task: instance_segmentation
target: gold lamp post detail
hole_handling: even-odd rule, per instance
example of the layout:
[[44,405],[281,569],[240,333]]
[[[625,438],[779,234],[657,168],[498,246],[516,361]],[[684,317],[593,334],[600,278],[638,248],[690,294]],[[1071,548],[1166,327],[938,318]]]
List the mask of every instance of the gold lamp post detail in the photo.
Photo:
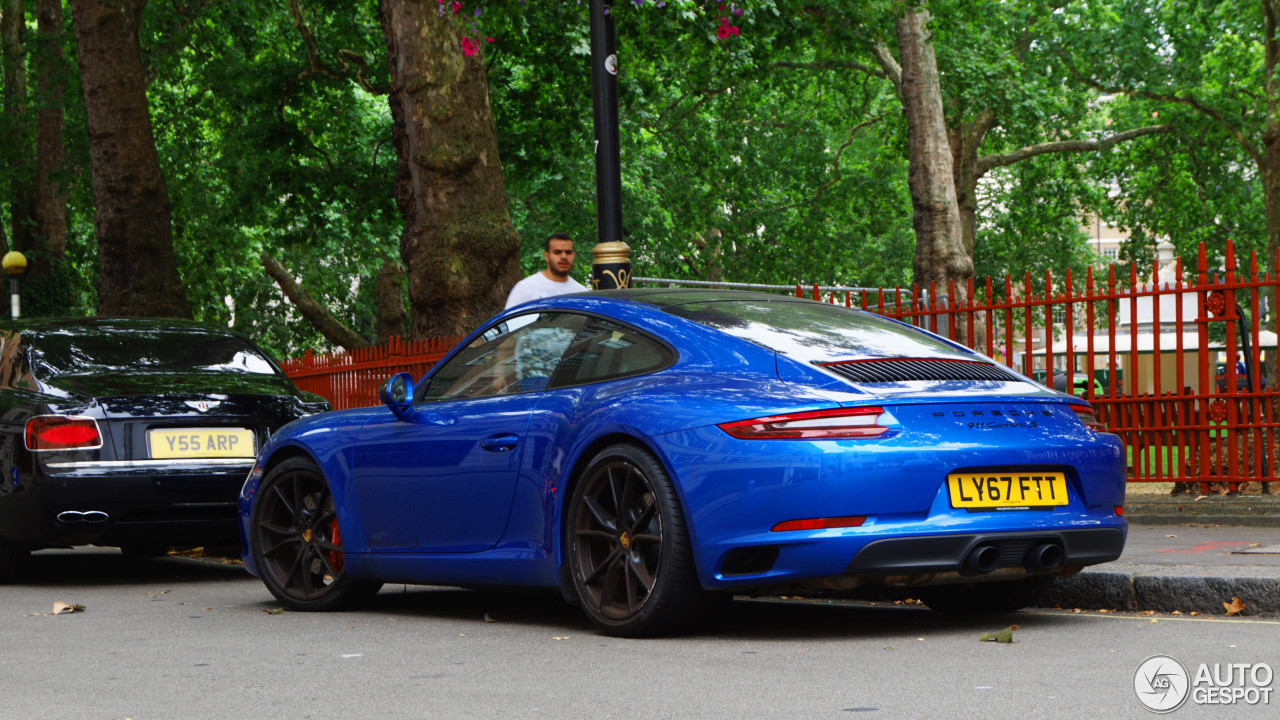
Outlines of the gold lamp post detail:
[[27,268],[27,260],[21,252],[11,251],[4,255],[2,262],[4,271],[10,277],[11,307],[12,318],[17,320],[20,316],[20,280]]
[[596,290],[629,288],[631,277],[630,247],[623,241],[597,243],[593,248],[592,279],[592,289]]

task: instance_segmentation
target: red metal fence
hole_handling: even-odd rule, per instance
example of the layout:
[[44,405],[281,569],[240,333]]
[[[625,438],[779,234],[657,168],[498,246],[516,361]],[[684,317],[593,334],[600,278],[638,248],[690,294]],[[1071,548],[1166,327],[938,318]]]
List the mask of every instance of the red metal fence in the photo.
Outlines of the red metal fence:
[[[1206,492],[1211,482],[1235,492],[1243,482],[1272,478],[1280,461],[1280,394],[1275,385],[1276,335],[1259,324],[1264,295],[1273,297],[1280,278],[1259,273],[1256,255],[1250,257],[1247,273],[1238,272],[1231,243],[1227,244],[1224,269],[1210,273],[1203,244],[1199,250],[1194,278],[1184,276],[1180,260],[1163,278],[1158,264],[1147,282],[1140,282],[1136,266],[1129,265],[1127,282],[1118,281],[1115,265],[1101,282],[1089,270],[1082,284],[1068,271],[1058,284],[1048,272],[1038,294],[1028,273],[1019,284],[1008,278],[938,295],[936,288],[826,293],[812,289],[812,298],[854,306],[914,324],[966,344],[1050,386],[1073,390],[1094,404],[1103,423],[1126,443],[1132,482],[1196,482]],[[393,372],[408,371],[418,378],[461,339],[454,337],[405,342],[395,338],[386,345],[349,352],[292,359],[281,366],[300,388],[327,397],[336,409],[377,404],[377,389]],[[1272,368],[1272,378],[1264,377],[1264,358]],[[808,293],[796,285],[796,296]]]
[[303,357],[286,360],[279,365],[300,390],[318,394],[328,399],[335,410],[375,405],[379,403],[378,390],[387,379],[397,372],[410,372],[416,380],[462,339],[458,336],[406,341],[394,336],[386,344],[348,351],[317,355],[308,350]]
[[[1042,294],[1035,291],[1029,274],[1017,285],[1007,276],[1002,285],[969,283],[962,294],[953,286],[941,297],[932,286],[927,293],[894,291],[846,293],[842,302],[907,322],[964,343],[1050,386],[1072,390],[1093,403],[1102,422],[1125,441],[1132,482],[1196,482],[1206,493],[1214,482],[1233,493],[1243,482],[1273,478],[1280,454],[1280,396],[1275,383],[1276,335],[1259,323],[1264,296],[1273,296],[1280,278],[1259,272],[1256,254],[1250,256],[1247,273],[1240,273],[1229,241],[1223,271],[1210,274],[1203,244],[1199,248],[1194,279],[1185,278],[1180,260],[1163,279],[1157,264],[1148,282],[1140,282],[1136,266],[1130,264],[1127,283],[1118,282],[1113,264],[1104,282],[1098,282],[1090,269],[1082,285],[1068,271],[1058,287],[1046,272]],[[814,291],[813,298],[839,303],[839,296]],[[1272,378],[1265,378],[1264,359],[1272,366]]]

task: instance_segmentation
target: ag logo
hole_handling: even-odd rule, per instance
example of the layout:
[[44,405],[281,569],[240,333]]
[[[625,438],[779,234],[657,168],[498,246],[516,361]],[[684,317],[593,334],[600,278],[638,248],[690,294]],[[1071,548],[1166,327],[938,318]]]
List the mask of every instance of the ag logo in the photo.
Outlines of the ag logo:
[[1148,709],[1157,713],[1167,713],[1177,709],[1185,702],[1190,692],[1190,677],[1185,667],[1173,657],[1162,655],[1156,655],[1147,659],[1140,664],[1135,673],[1133,683],[1134,691],[1139,701]]

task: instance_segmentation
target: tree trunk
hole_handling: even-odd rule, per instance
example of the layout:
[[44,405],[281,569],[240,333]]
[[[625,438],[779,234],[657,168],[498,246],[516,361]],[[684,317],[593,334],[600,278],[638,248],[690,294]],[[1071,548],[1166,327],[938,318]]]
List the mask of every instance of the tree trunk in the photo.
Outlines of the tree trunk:
[[466,57],[461,42],[473,43],[449,12],[440,13],[438,4],[415,0],[380,0],[380,12],[389,54],[392,88],[390,100],[397,160],[396,201],[407,223],[401,238],[401,254],[407,268],[411,313],[410,337],[467,333],[504,305],[507,293],[518,278],[519,239],[510,221],[490,106],[484,64],[478,49]]
[[952,154],[953,168],[953,179],[961,225],[961,240],[966,253],[971,263],[975,260],[976,228],[976,218],[978,206],[977,186],[982,174],[978,166],[978,152],[986,135],[995,124],[995,114],[989,110],[985,110],[971,121],[961,122],[947,133]]
[[12,195],[5,199],[10,204],[10,248],[26,253],[33,249],[35,192],[31,129],[27,110],[26,51],[24,47],[25,22],[23,0],[0,0],[0,71],[3,75],[4,132],[7,137],[11,155],[2,158],[13,178]]
[[929,15],[927,9],[908,8],[896,21],[902,77],[900,94],[908,125],[909,185],[913,207],[913,225],[916,236],[916,248],[913,266],[914,281],[921,291],[927,291],[932,283],[940,295],[948,292],[948,283],[954,280],[958,294],[964,296],[967,281],[973,275],[973,263],[962,242],[961,223],[953,175],[953,164],[943,112],[940,84],[933,47],[927,25]]
[[406,313],[402,295],[404,272],[399,263],[388,257],[376,277],[377,303],[377,344],[386,343],[391,337],[407,337]]
[[159,163],[147,103],[145,73],[139,42],[139,29],[146,0],[70,0],[78,45],[78,57],[84,93],[95,206],[95,226],[99,253],[98,310],[100,314],[191,318],[191,312],[177,269],[172,240],[171,207]]
[[64,133],[64,59],[61,48],[62,6],[61,0],[37,0],[38,25],[37,46],[38,81],[37,162],[36,210],[37,231],[47,248],[52,263],[60,262],[65,253],[67,196],[55,174],[61,170],[65,156]]

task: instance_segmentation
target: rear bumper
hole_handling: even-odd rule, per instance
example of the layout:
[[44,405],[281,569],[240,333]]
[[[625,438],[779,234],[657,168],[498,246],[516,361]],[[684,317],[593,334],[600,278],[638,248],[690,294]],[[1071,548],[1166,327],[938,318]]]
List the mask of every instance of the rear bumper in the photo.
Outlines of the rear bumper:
[[110,545],[141,543],[176,545],[233,545],[237,543],[236,502],[238,492],[253,463],[253,458],[231,461],[144,461],[48,463],[35,482],[0,495],[0,532],[7,543],[30,548],[91,544]]

